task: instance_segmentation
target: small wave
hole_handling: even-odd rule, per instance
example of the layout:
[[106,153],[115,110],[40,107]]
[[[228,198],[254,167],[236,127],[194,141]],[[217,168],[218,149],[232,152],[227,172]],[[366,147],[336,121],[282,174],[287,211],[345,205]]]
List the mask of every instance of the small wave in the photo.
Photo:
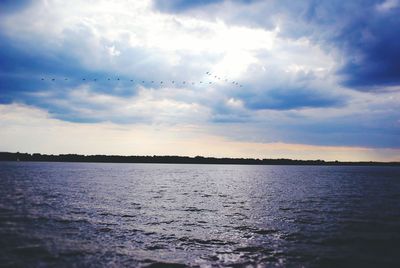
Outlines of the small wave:
[[146,223],[145,225],[155,225],[166,224],[170,224],[176,221],[172,220],[168,220],[170,221],[159,221]]
[[270,229],[257,229],[259,230],[255,230],[254,233],[263,235],[276,233],[277,231],[278,230]]
[[156,250],[164,249],[168,248],[163,245],[157,244],[153,244],[155,245],[146,246],[146,249],[149,250]]
[[54,221],[65,224],[78,223],[84,223],[89,224],[89,221],[85,219],[77,218],[79,219],[75,219],[59,218],[55,218]]
[[249,218],[248,216],[241,213],[236,212],[236,213],[231,214],[227,214],[224,216],[230,217],[239,218],[243,220],[243,219],[247,219]]
[[202,209],[195,207],[186,207],[188,208],[184,209],[184,211],[195,212],[216,212],[217,210],[206,209]]
[[152,268],[179,268],[188,267],[187,265],[178,263],[172,263],[164,262],[152,261],[146,260],[146,262],[152,262],[149,264],[145,264],[141,267]]
[[125,214],[120,217],[124,218],[132,218],[136,216],[133,215]]
[[258,246],[245,246],[247,247],[243,247],[237,248],[233,251],[238,252],[255,253],[260,253],[267,254],[273,252],[271,251],[273,250]]
[[188,245],[192,244],[211,245],[232,245],[236,243],[229,241],[224,241],[216,239],[212,239],[206,240],[195,238],[183,237],[178,238],[178,240],[182,242],[183,242]]
[[50,254],[45,248],[40,245],[36,245],[36,244],[34,245],[29,245],[16,247],[12,249],[13,252],[19,255],[24,256],[43,256],[50,255]]
[[238,227],[234,227],[234,229],[242,231],[249,232],[262,235],[266,235],[271,234],[279,232],[278,231],[274,229],[267,229],[257,228],[249,226],[236,226]]
[[110,232],[113,230],[111,228],[105,227],[101,227],[103,228],[99,228],[98,231],[104,233]]
[[112,217],[117,216],[119,215],[107,212],[103,212],[98,214],[101,216],[114,216]]

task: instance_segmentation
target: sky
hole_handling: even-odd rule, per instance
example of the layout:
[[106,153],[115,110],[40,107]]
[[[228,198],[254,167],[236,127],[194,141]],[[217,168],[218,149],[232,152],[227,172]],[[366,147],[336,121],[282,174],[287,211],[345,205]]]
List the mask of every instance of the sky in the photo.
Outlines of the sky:
[[314,159],[362,161],[400,161],[400,0],[306,0],[302,1],[274,0],[160,0],[70,1],[48,0],[2,0],[0,4],[0,151],[21,152],[140,155],[178,155],[197,156]]

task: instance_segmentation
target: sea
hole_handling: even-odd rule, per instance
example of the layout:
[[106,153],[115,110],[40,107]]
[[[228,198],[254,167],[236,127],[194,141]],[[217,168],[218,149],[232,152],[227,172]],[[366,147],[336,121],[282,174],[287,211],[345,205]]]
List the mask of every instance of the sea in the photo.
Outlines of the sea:
[[358,166],[316,166],[164,164],[69,163],[24,162],[0,162],[0,267],[400,267],[400,167]]

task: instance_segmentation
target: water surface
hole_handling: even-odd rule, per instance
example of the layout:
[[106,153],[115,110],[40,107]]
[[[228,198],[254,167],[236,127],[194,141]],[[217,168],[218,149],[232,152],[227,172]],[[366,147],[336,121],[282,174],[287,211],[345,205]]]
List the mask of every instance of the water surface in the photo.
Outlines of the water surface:
[[290,267],[341,266],[400,267],[400,167],[285,166],[196,165],[71,163],[56,163],[2,162],[0,168],[0,265],[5,266],[55,266],[60,267],[69,266],[146,266],[155,267],[167,264],[197,266],[279,266]]

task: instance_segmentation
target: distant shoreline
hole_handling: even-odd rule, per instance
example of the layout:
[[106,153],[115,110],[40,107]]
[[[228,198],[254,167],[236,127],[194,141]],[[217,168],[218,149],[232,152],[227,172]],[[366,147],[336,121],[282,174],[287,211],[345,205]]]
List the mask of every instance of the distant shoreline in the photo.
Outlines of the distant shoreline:
[[400,162],[386,162],[364,161],[355,162],[345,161],[304,160],[284,159],[266,159],[244,158],[223,158],[196,156],[197,157],[177,156],[130,156],[108,155],[90,155],[68,154],[51,155],[35,153],[22,153],[0,152],[0,161],[46,162],[77,162],[112,163],[155,163],[178,164],[222,164],[245,165],[308,165],[341,166],[400,166]]

